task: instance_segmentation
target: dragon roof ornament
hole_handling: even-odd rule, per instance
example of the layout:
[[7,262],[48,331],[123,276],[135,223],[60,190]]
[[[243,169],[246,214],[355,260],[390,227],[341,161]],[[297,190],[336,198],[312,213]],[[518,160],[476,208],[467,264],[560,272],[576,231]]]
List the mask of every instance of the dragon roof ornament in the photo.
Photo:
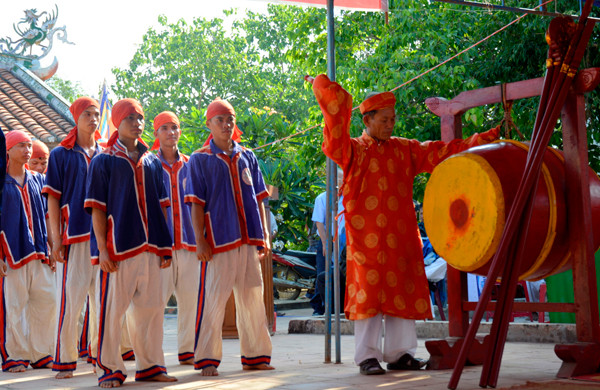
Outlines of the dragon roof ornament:
[[[39,13],[35,8],[24,10],[25,16],[20,22],[13,24],[14,31],[19,35],[19,38],[13,41],[10,37],[0,38],[0,56],[7,57],[14,62],[22,64],[43,80],[49,79],[56,71],[58,67],[58,62],[55,56],[52,64],[48,67],[41,69],[40,60],[47,56],[52,48],[54,37],[63,42],[69,44],[73,44],[73,42],[68,41],[66,27],[54,27],[58,18],[58,7],[56,4],[54,9],[49,13],[45,11]],[[41,49],[41,54],[34,54],[34,49]]]

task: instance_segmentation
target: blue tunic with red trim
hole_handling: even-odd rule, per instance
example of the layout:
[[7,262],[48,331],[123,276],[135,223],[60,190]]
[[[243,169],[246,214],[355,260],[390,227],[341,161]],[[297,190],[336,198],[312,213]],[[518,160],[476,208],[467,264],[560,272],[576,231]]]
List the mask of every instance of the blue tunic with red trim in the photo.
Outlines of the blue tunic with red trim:
[[167,222],[173,237],[173,250],[179,250],[184,249],[194,252],[196,251],[195,238],[191,218],[191,205],[184,203],[184,188],[186,181],[188,168],[187,164],[189,157],[178,152],[178,159],[172,166],[164,159],[160,150],[156,153],[162,163],[163,171],[163,179],[171,204],[167,209]]
[[[90,214],[84,211],[84,202],[86,194],[86,181],[91,157],[76,143],[73,148],[67,148],[63,146],[58,146],[51,151],[49,158],[46,180],[46,184],[42,191],[45,195],[50,195],[58,199],[61,213],[61,221],[60,226],[63,245],[68,245],[89,240],[92,226]],[[102,150],[96,145],[96,156]]]
[[48,256],[47,235],[45,217],[46,210],[41,192],[44,185],[44,179],[42,175],[36,172],[26,171],[23,187],[11,176],[6,174],[2,199],[2,212],[0,236],[0,244],[2,251],[2,257],[12,269],[17,269],[34,260],[46,261]]
[[233,152],[230,156],[223,152],[211,140],[210,144],[195,151],[189,159],[185,202],[203,205],[205,214],[205,229],[207,241],[211,246],[213,253],[219,253],[234,249],[244,244],[260,246],[264,245],[264,236],[258,203],[268,196],[264,180],[259,168],[258,161],[253,152],[233,141]]
[[[124,145],[119,140],[113,145],[92,159],[87,178],[87,191],[84,207],[90,215],[94,207],[107,213],[107,247],[110,259],[114,261],[122,261],[148,251],[160,256],[171,256],[172,238],[162,210],[170,204],[162,178],[162,167],[159,159],[142,143],[138,143],[139,159],[137,163],[130,158]],[[96,239],[92,228],[90,245],[93,264],[98,264],[98,251]]]

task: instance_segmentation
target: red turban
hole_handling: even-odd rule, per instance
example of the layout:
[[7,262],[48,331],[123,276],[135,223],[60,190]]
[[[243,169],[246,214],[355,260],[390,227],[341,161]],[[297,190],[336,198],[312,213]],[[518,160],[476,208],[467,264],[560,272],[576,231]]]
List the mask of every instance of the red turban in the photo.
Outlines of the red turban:
[[[207,121],[210,121],[214,117],[220,115],[236,115],[233,106],[228,102],[219,98],[217,98],[212,102],[208,105],[206,113]],[[242,131],[238,128],[236,123],[233,133],[232,139],[238,143],[241,139]],[[211,133],[203,145],[203,146],[207,146],[212,138],[213,138]]]
[[[61,142],[60,145],[66,148],[73,148],[76,142],[77,138],[77,126],[78,120],[81,114],[89,107],[93,106],[99,109],[101,108],[97,100],[85,96],[77,99],[72,103],[69,109],[73,116],[76,125]],[[97,129],[94,135],[96,140],[102,137]]]
[[11,148],[20,143],[25,142],[32,142],[31,138],[28,134],[23,131],[19,130],[12,130],[5,134],[5,139],[6,149],[7,153]]
[[[128,98],[117,101],[112,109],[111,119],[117,131],[113,132],[113,133],[107,143],[108,147],[113,146],[118,138],[118,129],[123,119],[124,119],[131,114],[136,113],[144,116],[144,112],[142,106],[137,100]],[[145,145],[146,145],[144,141],[140,138],[137,140],[140,141]]]
[[[163,125],[167,123],[175,123],[179,128],[180,123],[178,118],[176,114],[170,111],[163,111],[155,117],[153,124],[154,130],[156,131]],[[160,147],[160,140],[156,137],[151,150],[158,150]]]
[[47,146],[42,142],[38,140],[33,140],[32,143],[32,154],[30,158],[30,159],[41,158],[48,158],[49,156],[49,150]]
[[360,104],[359,107],[361,114],[363,114],[367,112],[374,111],[395,106],[396,100],[395,95],[391,92],[384,92],[373,96],[367,99]]

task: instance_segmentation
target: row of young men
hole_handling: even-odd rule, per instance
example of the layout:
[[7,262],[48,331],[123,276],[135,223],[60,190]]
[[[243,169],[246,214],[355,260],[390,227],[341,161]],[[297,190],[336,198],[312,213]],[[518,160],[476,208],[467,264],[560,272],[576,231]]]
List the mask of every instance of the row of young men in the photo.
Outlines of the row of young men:
[[122,99],[114,105],[111,119],[116,129],[103,150],[98,143],[99,103],[93,99],[82,96],[70,106],[76,125],[62,142],[50,154],[45,177],[26,168],[32,158],[32,140],[22,131],[9,131],[6,135],[8,164],[2,206],[0,282],[2,286],[0,349],[3,371],[18,372],[33,368],[52,368],[60,379],[72,377],[77,365],[78,318],[89,296],[91,349],[100,387],[119,387],[127,377],[120,344],[125,314],[136,359],[136,381],[176,381],[166,370],[162,347],[164,307],[171,294],[175,293],[178,305],[178,347],[180,364],[192,364],[206,376],[216,375],[222,356],[221,330],[227,301],[233,289],[238,316],[245,319],[238,324],[243,369],[271,369],[271,342],[265,315],[260,259],[270,251],[264,201],[268,194],[255,155],[237,142],[239,136],[234,109],[228,102],[218,99],[208,105],[206,125],[212,131],[208,141],[189,158],[178,151],[177,145],[181,134],[178,117],[167,110],[153,120],[156,156],[141,139],[145,121],[141,104],[133,99]]

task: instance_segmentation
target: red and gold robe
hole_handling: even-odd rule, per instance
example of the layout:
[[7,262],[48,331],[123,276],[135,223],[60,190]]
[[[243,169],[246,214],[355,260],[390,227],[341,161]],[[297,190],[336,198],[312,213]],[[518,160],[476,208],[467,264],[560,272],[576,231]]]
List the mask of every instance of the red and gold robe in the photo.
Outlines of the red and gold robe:
[[344,182],[343,187],[347,241],[347,268],[345,309],[346,319],[357,320],[369,318],[379,313],[409,319],[422,319],[431,318],[429,291],[424,266],[421,241],[413,203],[413,182],[417,174],[432,171],[435,166],[451,155],[469,148],[496,140],[500,131],[499,127],[463,140],[459,139],[450,142],[436,141],[420,142],[416,140],[394,137],[381,143],[364,132],[360,137],[350,138],[349,131],[352,102],[352,96],[338,84],[330,81],[324,74],[314,80],[313,90],[325,118],[324,139],[322,147],[324,153],[344,170]]

